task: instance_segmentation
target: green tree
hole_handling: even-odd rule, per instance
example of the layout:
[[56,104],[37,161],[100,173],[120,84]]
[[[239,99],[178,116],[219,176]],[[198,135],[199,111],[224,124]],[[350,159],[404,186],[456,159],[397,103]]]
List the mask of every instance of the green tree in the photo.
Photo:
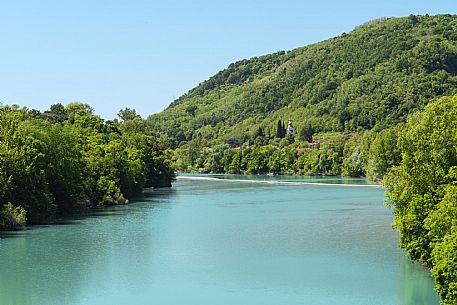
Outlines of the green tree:
[[278,120],[277,127],[276,138],[281,138],[279,139],[283,138],[285,133],[283,129],[283,124],[281,120]]
[[11,204],[13,203],[9,203],[4,205],[2,210],[0,210],[0,229],[7,230],[16,229],[25,225],[27,220],[26,215],[25,209],[23,207],[19,206],[16,207]]
[[390,204],[394,207],[394,223],[400,234],[400,244],[408,253],[411,257],[431,266],[437,285],[437,290],[446,304],[455,304],[457,294],[456,259],[456,220],[457,210],[455,206],[457,178],[457,96],[441,98],[427,105],[425,110],[412,116],[398,139],[398,147],[402,155],[402,160],[400,165],[393,167],[384,179]]
[[299,140],[302,141],[312,142],[313,140],[314,129],[313,128],[309,123],[299,130]]
[[72,103],[65,107],[59,104],[51,106],[51,110],[42,115],[14,107],[0,107],[0,229],[12,229],[23,226],[26,222],[30,224],[50,222],[58,214],[69,214],[94,206],[126,203],[127,199],[141,194],[144,187],[170,186],[174,176],[170,156],[156,139],[145,132],[144,122],[134,110],[126,109],[121,112],[122,121],[105,121],[93,114],[93,110],[88,104]]
[[401,126],[386,129],[377,134],[370,146],[368,157],[367,172],[367,176],[373,180],[381,180],[390,168],[399,164],[401,160],[401,155],[397,146],[397,142],[398,134],[402,132]]

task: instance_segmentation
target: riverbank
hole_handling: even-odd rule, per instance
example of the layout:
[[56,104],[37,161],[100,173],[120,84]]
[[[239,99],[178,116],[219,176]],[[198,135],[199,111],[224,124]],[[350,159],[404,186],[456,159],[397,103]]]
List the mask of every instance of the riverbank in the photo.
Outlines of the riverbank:
[[[357,187],[383,187],[378,184],[364,184],[342,183],[329,183],[319,182],[291,181],[271,180],[266,180],[261,178],[257,179],[241,179],[244,176],[239,175],[240,179],[234,179],[233,177],[236,175],[226,175],[222,174],[218,175],[212,175],[208,174],[207,176],[203,175],[178,175],[176,178],[179,180],[185,179],[194,180],[208,180],[215,181],[232,182],[255,183],[265,184],[280,185],[310,185],[331,186],[340,185],[338,186]],[[273,179],[276,176],[266,176]],[[311,177],[301,176],[304,178],[309,178]],[[229,176],[229,179],[223,178]],[[335,177],[337,179],[331,179],[334,180],[339,179]],[[299,175],[295,177],[300,177]]]

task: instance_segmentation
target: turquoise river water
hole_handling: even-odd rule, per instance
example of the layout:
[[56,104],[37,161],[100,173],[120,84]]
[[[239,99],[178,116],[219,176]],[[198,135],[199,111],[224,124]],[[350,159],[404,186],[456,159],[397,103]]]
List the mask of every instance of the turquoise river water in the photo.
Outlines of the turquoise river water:
[[52,226],[34,227],[24,231],[0,234],[0,305],[223,305],[437,305],[440,301],[433,289],[434,283],[428,271],[407,259],[398,247],[398,235],[391,227],[392,211],[385,207],[383,189],[355,179],[320,179],[283,177],[277,182],[279,177],[215,176],[224,180],[198,176],[189,176],[178,179],[173,188],[147,191],[143,198],[126,206],[109,208],[76,218],[68,219]]

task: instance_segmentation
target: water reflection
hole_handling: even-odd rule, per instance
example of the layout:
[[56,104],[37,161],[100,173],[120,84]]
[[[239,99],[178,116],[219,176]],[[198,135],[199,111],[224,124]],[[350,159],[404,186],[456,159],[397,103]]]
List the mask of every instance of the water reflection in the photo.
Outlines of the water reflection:
[[439,299],[438,294],[432,293],[434,285],[431,275],[422,265],[412,262],[409,258],[405,257],[401,260],[400,269],[400,283],[401,287],[400,291],[401,295],[400,299],[401,301],[401,305],[422,305],[439,304]]

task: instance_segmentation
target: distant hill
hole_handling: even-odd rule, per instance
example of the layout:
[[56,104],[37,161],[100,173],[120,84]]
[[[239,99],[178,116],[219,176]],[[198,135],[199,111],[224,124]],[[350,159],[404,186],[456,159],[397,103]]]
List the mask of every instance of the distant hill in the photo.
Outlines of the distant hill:
[[457,15],[411,16],[402,18],[384,18],[368,22],[356,28],[352,32],[304,47],[239,61],[216,74],[176,100],[165,111],[150,116],[147,120],[152,133],[161,138],[170,139],[174,148],[196,140],[202,140],[209,146],[222,143],[228,139],[237,139],[243,143],[256,137],[260,126],[266,138],[271,140],[275,137],[278,120],[294,122],[297,134],[310,127],[316,132],[351,132],[371,129],[378,131],[404,121],[410,112],[422,108],[433,98],[457,93]]

